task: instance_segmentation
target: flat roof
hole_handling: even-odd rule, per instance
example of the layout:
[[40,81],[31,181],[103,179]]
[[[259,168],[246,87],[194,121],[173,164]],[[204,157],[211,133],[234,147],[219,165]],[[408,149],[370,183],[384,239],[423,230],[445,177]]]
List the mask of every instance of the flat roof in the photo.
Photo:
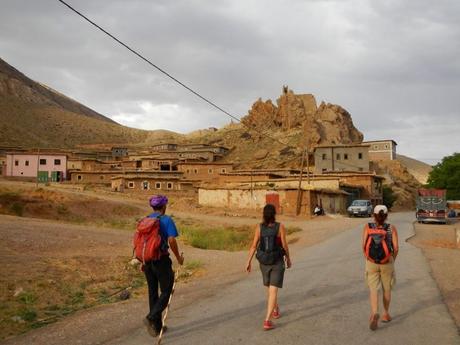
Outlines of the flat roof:
[[359,144],[347,144],[329,145],[318,145],[314,147],[314,150],[321,148],[338,148],[355,147],[366,147],[371,146],[366,144],[361,143]]
[[233,166],[233,163],[229,163],[215,162],[180,162],[175,165],[214,165],[218,166],[220,165]]
[[385,140],[375,140],[367,141],[363,141],[363,143],[374,143],[387,142],[391,141],[392,142],[396,145],[398,144],[394,141],[395,140],[389,139]]

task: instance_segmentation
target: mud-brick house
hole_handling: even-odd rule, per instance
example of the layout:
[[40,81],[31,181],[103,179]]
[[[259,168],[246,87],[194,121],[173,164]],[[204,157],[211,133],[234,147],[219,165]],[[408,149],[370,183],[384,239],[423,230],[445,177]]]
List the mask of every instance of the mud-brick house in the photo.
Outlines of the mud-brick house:
[[370,168],[369,159],[369,145],[357,144],[353,144],[349,145],[323,145],[315,147],[314,154],[315,174],[319,174],[331,172],[349,171],[362,172],[369,172]]
[[99,171],[95,170],[96,171],[69,171],[70,177],[70,181],[75,184],[84,184],[107,185],[111,185],[111,178],[121,173],[121,171],[113,171],[103,170]]
[[[219,207],[231,209],[261,210],[268,203],[275,205],[278,214],[295,216],[297,211],[297,199],[299,191],[298,188],[290,187],[283,187],[269,188],[265,186],[256,186],[252,187],[247,186],[203,186],[198,189],[198,199],[200,205],[212,207]],[[345,213],[348,193],[340,190],[336,190],[321,188],[312,188],[308,189],[302,187],[300,191],[300,215],[309,217],[313,215],[313,210],[319,199],[323,200],[323,206],[328,213]]]
[[125,192],[154,191],[194,191],[193,182],[183,178],[183,174],[176,172],[166,172],[158,171],[154,172],[150,171],[151,172],[139,172],[122,175],[117,175],[111,178],[111,185],[112,191]]
[[39,182],[58,182],[66,180],[67,168],[67,155],[59,152],[45,152],[41,153],[35,152],[11,152],[6,154],[5,176],[23,178],[34,178],[38,177]]
[[233,163],[204,162],[193,162],[189,163],[177,163],[177,171],[184,173],[184,178],[189,180],[196,181],[211,181],[219,179],[221,174],[229,173],[233,171]]
[[112,147],[111,150],[112,154],[112,158],[116,160],[120,160],[124,157],[127,157],[129,153],[127,147]]
[[369,158],[374,161],[385,160],[392,160],[396,159],[396,149],[397,143],[393,140],[383,140],[367,141],[362,143],[369,146]]

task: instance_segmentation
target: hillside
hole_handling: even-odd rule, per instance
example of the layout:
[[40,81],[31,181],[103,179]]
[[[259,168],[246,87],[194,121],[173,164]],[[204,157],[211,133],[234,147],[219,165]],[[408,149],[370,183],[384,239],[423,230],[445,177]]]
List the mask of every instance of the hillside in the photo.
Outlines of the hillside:
[[432,166],[423,162],[414,159],[403,155],[397,154],[397,160],[407,168],[408,172],[416,178],[418,182],[422,184],[426,184],[428,179],[429,174],[432,170]]
[[353,124],[351,116],[346,110],[337,105],[321,103],[318,107],[315,97],[310,94],[296,94],[284,86],[275,106],[271,100],[263,101],[259,99],[254,103],[246,116],[242,118],[242,123],[228,125],[218,130],[205,130],[197,131],[188,135],[187,139],[192,142],[201,142],[228,147],[232,150],[224,160],[235,163],[237,168],[263,168],[286,167],[300,167],[301,148],[305,145],[311,149],[318,144],[339,144],[362,143],[363,134],[357,130]]
[[125,144],[144,145],[161,140],[169,140],[176,139],[180,136],[170,131],[144,131],[123,126],[79,103],[27,77],[4,61],[0,59],[0,146],[47,147],[54,147],[71,148],[81,144]]

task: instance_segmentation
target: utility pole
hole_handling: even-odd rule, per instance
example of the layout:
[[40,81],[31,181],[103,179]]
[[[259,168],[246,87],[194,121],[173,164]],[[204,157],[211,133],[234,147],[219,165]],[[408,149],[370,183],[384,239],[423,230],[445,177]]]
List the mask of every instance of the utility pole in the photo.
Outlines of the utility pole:
[[300,172],[298,188],[297,195],[296,216],[300,214],[301,206],[302,192],[301,188],[302,182],[303,172],[304,166],[305,154],[307,150],[304,147],[302,150],[301,168]]
[[36,188],[38,188],[39,180],[39,173],[40,157],[40,147],[38,147],[37,162],[36,179]]

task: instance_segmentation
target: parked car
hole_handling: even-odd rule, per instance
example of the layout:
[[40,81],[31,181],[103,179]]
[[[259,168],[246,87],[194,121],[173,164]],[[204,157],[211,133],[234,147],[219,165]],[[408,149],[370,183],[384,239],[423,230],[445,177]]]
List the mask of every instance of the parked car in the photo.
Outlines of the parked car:
[[373,209],[371,202],[372,201],[366,200],[354,200],[350,206],[348,207],[347,211],[350,217],[357,216],[365,216],[369,217],[372,215]]
[[416,214],[417,221],[420,223],[431,222],[446,224],[447,222],[446,216],[447,214],[446,189],[419,189],[417,197]]

